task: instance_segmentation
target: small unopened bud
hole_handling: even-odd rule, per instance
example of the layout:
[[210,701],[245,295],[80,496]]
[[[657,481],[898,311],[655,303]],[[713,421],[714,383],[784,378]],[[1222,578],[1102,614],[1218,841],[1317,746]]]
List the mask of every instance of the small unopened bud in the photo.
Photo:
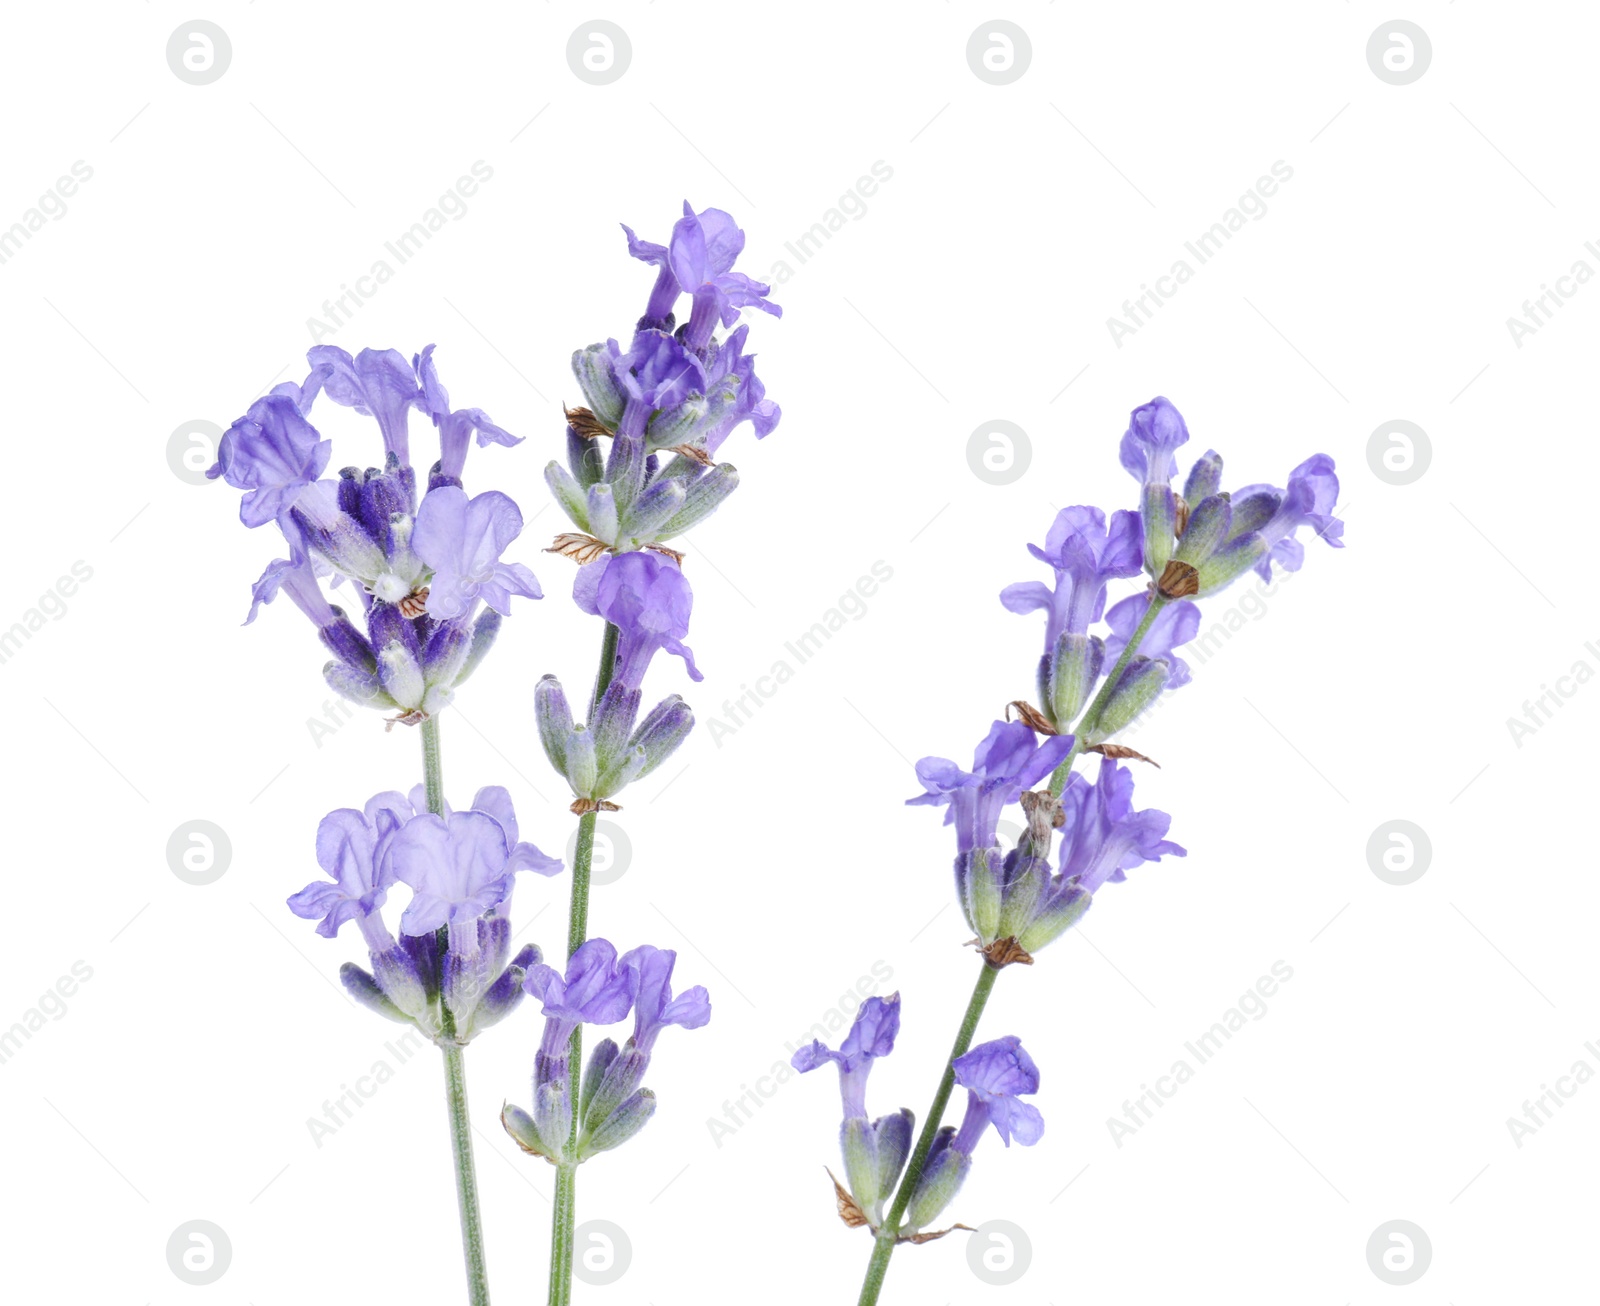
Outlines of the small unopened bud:
[[596,1131],[580,1142],[577,1159],[581,1161],[599,1153],[613,1149],[628,1141],[644,1128],[656,1110],[656,1097],[650,1089],[641,1089],[620,1105]]
[[576,351],[572,357],[572,369],[592,413],[606,427],[614,431],[620,421],[627,398],[615,382],[611,349],[608,344],[598,343]]
[[1164,660],[1135,657],[1125,668],[1106,702],[1093,721],[1082,731],[1089,742],[1099,742],[1118,733],[1129,725],[1158,697],[1170,676],[1170,667]]

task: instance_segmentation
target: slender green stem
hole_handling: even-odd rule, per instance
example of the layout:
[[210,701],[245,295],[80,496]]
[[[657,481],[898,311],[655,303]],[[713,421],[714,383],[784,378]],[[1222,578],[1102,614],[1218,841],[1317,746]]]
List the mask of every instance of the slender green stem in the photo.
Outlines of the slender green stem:
[[572,1231],[575,1223],[576,1203],[575,1189],[576,1165],[560,1165],[557,1169],[553,1203],[553,1231],[564,1231],[564,1237],[553,1237],[550,1264],[548,1306],[568,1306],[572,1299],[573,1244]]
[[1133,657],[1156,617],[1169,600],[1158,593],[1152,593],[1150,602],[1142,618],[1097,694],[1079,718],[1073,729],[1073,744],[1067,756],[1051,775],[1050,790],[1053,796],[1060,797],[1074,762],[1083,749],[1083,730],[1094,721],[1109,699],[1122,673]]
[[470,1306],[489,1306],[490,1297],[485,1258],[483,1234],[471,1137],[471,1129],[465,1078],[463,1048],[446,1046],[443,1051],[446,1080],[446,1097],[450,1120],[458,1202]]
[[953,1062],[968,1051],[1000,970],[984,961],[935,1094],[889,1214],[875,1237],[875,1244],[857,1306],[874,1306],[879,1297],[904,1216],[940,1126],[954,1086]]
[[432,814],[443,815],[445,810],[438,716],[428,716],[420,726],[423,754],[427,808]]
[[[552,1215],[548,1306],[567,1306],[571,1299],[574,1230],[576,1216],[575,1165],[560,1165],[558,1171]],[[569,910],[568,958],[586,941],[594,838],[597,814],[591,811],[580,816],[573,860]],[[567,1149],[568,1155],[575,1154],[578,1140],[582,1051],[582,1024],[573,1029],[569,1045],[569,1099],[573,1109]],[[619,628],[607,622],[588,717],[593,723],[596,709],[614,674]]]
[[[449,1116],[460,1223],[470,1306],[488,1306],[490,1300],[464,1068],[464,1049],[448,1042],[441,1049],[444,1061],[447,1111]],[[430,716],[421,724],[421,732],[427,807],[432,814],[443,815],[445,811],[438,717]],[[444,1038],[453,1038],[455,1030],[452,1012],[440,999]],[[449,934],[443,927],[435,936],[441,975]]]

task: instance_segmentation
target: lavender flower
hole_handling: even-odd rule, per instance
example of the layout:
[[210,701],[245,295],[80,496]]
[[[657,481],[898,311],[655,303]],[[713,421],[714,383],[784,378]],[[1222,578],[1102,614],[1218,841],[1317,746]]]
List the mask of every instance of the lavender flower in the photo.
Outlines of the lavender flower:
[[219,442],[217,461],[206,473],[209,478],[223,477],[229,485],[246,491],[240,503],[240,520],[251,529],[271,521],[292,507],[305,487],[316,481],[331,456],[332,442],[321,438],[290,397],[273,394],[253,402],[246,415],[235,421]]
[[707,989],[697,985],[676,996],[672,994],[670,982],[676,959],[676,951],[644,945],[623,955],[620,964],[636,972],[635,1027],[630,1043],[648,1057],[660,1032],[671,1025],[694,1030],[709,1022],[711,1011]]
[[691,679],[702,680],[690,649],[681,642],[688,629],[694,596],[687,580],[676,565],[660,555],[640,552],[615,555],[580,569],[574,585],[573,599],[583,611],[602,617],[620,630],[614,678],[637,688],[655,654],[663,649],[683,659]]
[[522,516],[516,504],[504,494],[492,490],[469,499],[463,490],[453,485],[442,485],[427,494],[417,515],[411,543],[416,554],[432,571],[427,598],[427,613],[445,621],[469,611],[480,598],[501,616],[509,615],[511,596],[518,595],[538,600],[543,594],[531,570],[521,563],[504,564],[499,557],[522,531]]
[[[318,933],[332,938],[347,921],[355,920],[369,948],[372,973],[347,963],[340,974],[353,996],[386,1017],[410,1023],[439,1044],[461,1045],[511,1012],[521,999],[524,974],[538,959],[537,949],[527,946],[508,964],[510,930],[505,915],[514,874],[521,869],[554,875],[562,864],[517,838],[516,816],[505,789],[493,785],[479,791],[470,810],[440,817],[417,809],[418,794],[380,793],[361,811],[340,808],[323,819],[317,837],[317,860],[333,882],[316,881],[288,899],[291,912],[308,919],[320,918]],[[399,882],[413,888],[413,898],[402,917],[398,942],[380,918],[389,890]],[[441,955],[433,932],[447,927],[449,944]]]
[[1142,564],[1138,514],[1121,510],[1113,515],[1108,529],[1105,516],[1097,507],[1078,506],[1061,510],[1050,528],[1044,548],[1029,544],[1030,553],[1056,570],[1054,588],[1037,581],[1013,584],[1001,592],[1001,602],[1008,610],[1020,614],[1042,609],[1047,613],[1045,651],[1038,668],[1039,699],[1051,721],[1064,730],[1078,714],[1097,680],[1105,650],[1100,639],[1087,633],[1091,623],[1101,619],[1108,581],[1137,574]]
[[642,1086],[658,1035],[671,1024],[690,1029],[703,1027],[710,1019],[711,1009],[706,989],[697,985],[674,997],[669,984],[677,954],[645,944],[621,956],[620,966],[634,972],[635,1030],[622,1048],[609,1038],[596,1044],[585,1070],[580,1098],[582,1127],[576,1152],[580,1161],[623,1144],[641,1129],[655,1111],[655,1094]]
[[[1010,870],[1003,930],[1030,954],[1037,952],[1078,921],[1091,905],[1092,895],[1107,882],[1122,882],[1128,870],[1168,855],[1186,856],[1185,848],[1167,840],[1171,816],[1156,809],[1134,810],[1132,772],[1109,758],[1102,758],[1098,778],[1092,785],[1082,774],[1072,774],[1059,800],[1041,801],[1030,830],[1031,841]],[[1049,874],[1049,829],[1059,821],[1061,832],[1059,874]]]
[[1023,791],[1052,772],[1072,749],[1073,736],[1050,736],[1042,744],[1025,723],[996,721],[975,751],[973,769],[969,773],[947,759],[927,756],[918,762],[916,770],[926,792],[908,801],[908,805],[947,806],[946,823],[956,825],[957,847],[954,870],[957,897],[968,923],[986,945],[996,940],[1006,882],[996,832],[1001,813],[1008,804],[1018,801]]
[[[290,558],[271,563],[253,589],[252,621],[260,605],[284,591],[308,617],[337,659],[324,666],[324,678],[343,698],[396,714],[393,720],[415,725],[445,707],[494,642],[512,596],[541,597],[537,581],[525,564],[503,562],[500,556],[520,532],[522,520],[514,501],[494,491],[469,499],[459,485],[469,436],[476,430],[480,444],[519,442],[477,409],[452,410],[427,346],[409,365],[397,351],[363,350],[356,358],[333,346],[317,346],[307,354],[313,368],[304,385],[286,383],[262,400],[225,436],[212,472],[245,491],[240,517],[250,526],[275,518],[289,544]],[[376,417],[386,448],[382,467],[343,467],[337,480],[318,480],[332,449],[304,417],[322,390],[334,401]],[[440,431],[441,455],[419,506],[409,448],[408,413],[413,406],[431,413]],[[348,581],[368,624],[365,634],[321,593],[317,572],[331,572],[334,586]]]
[[841,1128],[841,1149],[850,1192],[874,1228],[882,1222],[882,1202],[892,1193],[909,1152],[914,1118],[909,1109],[868,1122],[865,1101],[866,1082],[874,1061],[892,1052],[900,1021],[899,994],[887,998],[869,997],[860,1007],[849,1034],[836,1052],[816,1040],[794,1052],[790,1065],[803,1074],[831,1061],[838,1066],[844,1119]]
[[[746,347],[748,327],[742,325],[723,341],[712,335],[717,323],[730,327],[746,306],[781,315],[781,310],[763,298],[769,288],[731,270],[744,238],[728,214],[712,208],[697,214],[687,205],[667,245],[643,241],[625,226],[630,254],[658,269],[650,299],[625,351],[615,338],[575,351],[571,364],[588,408],[569,410],[567,466],[553,460],[544,473],[552,494],[580,533],[558,536],[555,549],[585,563],[604,553],[632,553],[676,538],[710,515],[738,485],[738,474],[729,464],[715,465],[714,456],[735,427],[749,420],[760,439],[777,427],[782,411],[768,398]],[[690,321],[674,333],[674,305],[684,292],[693,299]],[[674,456],[663,465],[659,458],[668,451]],[[611,439],[609,455],[601,442]]]
[[535,1059],[532,1114],[511,1105],[504,1109],[501,1122],[523,1149],[560,1165],[578,1160],[567,1152],[574,1108],[570,1092],[570,1049],[572,1034],[582,1024],[609,1025],[625,1019],[632,1007],[639,980],[636,970],[619,964],[615,948],[605,939],[591,938],[571,955],[564,974],[547,965],[531,966],[523,983],[524,990],[540,1002],[546,1025]]
[[907,805],[947,806],[946,823],[956,825],[958,853],[995,846],[998,820],[1005,806],[1016,801],[1021,792],[1050,773],[1071,748],[1071,736],[1050,736],[1041,745],[1033,730],[1021,722],[994,721],[987,736],[975,749],[972,771],[966,771],[948,759],[927,756],[916,764],[916,773],[926,792],[907,801]]
[[337,346],[319,345],[308,351],[308,362],[327,373],[322,388],[331,401],[375,418],[380,426],[386,456],[393,455],[401,468],[409,468],[409,411],[414,407],[422,407],[423,397],[416,370],[399,351],[364,349],[355,357]]
[[731,215],[711,207],[696,214],[685,200],[682,218],[674,225],[668,247],[641,241],[624,225],[631,255],[658,267],[658,278],[640,325],[670,325],[672,308],[681,293],[690,293],[693,303],[684,338],[691,349],[704,350],[719,319],[724,329],[732,326],[742,308],[753,306],[780,317],[782,310],[764,298],[771,288],[731,269],[746,240]]
[[1188,441],[1189,433],[1180,412],[1167,400],[1160,396],[1134,410],[1118,451],[1122,466],[1141,483],[1140,516],[1144,533],[1143,561],[1146,572],[1159,579],[1172,553],[1176,516],[1176,501],[1171,487],[1176,449]]
[[475,433],[480,449],[492,443],[509,447],[520,444],[523,438],[512,435],[494,423],[482,409],[474,408],[451,410],[447,391],[439,380],[432,356],[435,346],[429,343],[412,361],[421,391],[420,407],[432,416],[440,441],[440,458],[430,476],[429,490],[445,485],[460,486],[471,436]]
[[1008,1148],[1012,1137],[1026,1147],[1038,1142],[1043,1132],[1043,1120],[1036,1107],[1018,1100],[1020,1095],[1036,1093],[1040,1084],[1037,1068],[1017,1037],[1009,1036],[978,1045],[951,1063],[956,1083],[968,1089],[967,1111],[959,1130],[945,1125],[934,1140],[908,1206],[906,1227],[913,1232],[931,1223],[954,1198],[971,1167],[972,1154],[987,1125],[992,1125]]
[[1315,454],[1290,472],[1287,491],[1277,492],[1272,487],[1250,486],[1238,492],[1235,499],[1243,499],[1263,491],[1282,494],[1277,509],[1258,530],[1269,552],[1255,567],[1262,580],[1271,580],[1270,566],[1275,562],[1286,571],[1298,571],[1303,563],[1304,547],[1294,538],[1298,528],[1308,526],[1331,547],[1342,548],[1344,523],[1332,515],[1339,491],[1334,460],[1325,454]]

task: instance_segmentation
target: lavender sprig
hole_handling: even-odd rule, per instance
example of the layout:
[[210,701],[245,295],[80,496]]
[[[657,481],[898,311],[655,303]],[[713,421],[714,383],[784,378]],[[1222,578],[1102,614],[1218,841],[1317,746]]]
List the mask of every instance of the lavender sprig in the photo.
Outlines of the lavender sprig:
[[[251,405],[223,436],[210,475],[243,491],[239,518],[250,529],[275,522],[290,554],[269,564],[254,587],[247,625],[281,593],[311,620],[332,658],[323,677],[343,698],[394,713],[388,723],[420,726],[425,781],[406,796],[394,791],[328,814],[317,831],[316,858],[329,879],[312,883],[290,898],[288,906],[330,938],[353,921],[367,944],[371,970],[346,962],[340,978],[357,1001],[388,1019],[411,1024],[441,1048],[469,1302],[487,1306],[489,1293],[465,1082],[464,1048],[478,1033],[507,1017],[524,998],[523,980],[541,956],[531,944],[509,957],[511,884],[519,870],[553,876],[562,864],[520,839],[510,796],[496,785],[480,789],[469,809],[452,812],[444,797],[438,715],[490,650],[514,597],[541,598],[538,583],[526,565],[501,560],[523,525],[518,505],[497,490],[468,497],[462,481],[469,443],[520,444],[479,409],[452,410],[428,346],[409,361],[395,350],[311,349],[304,383],[285,383]],[[335,479],[321,479],[333,450],[308,418],[320,395],[375,418],[383,444],[382,466],[346,466]],[[420,497],[411,458],[410,415],[414,409],[432,418],[441,448]],[[395,937],[381,914],[391,890],[402,883],[413,892]],[[323,590],[323,580],[350,597],[356,621]]]
[[[1231,495],[1220,491],[1222,459],[1210,450],[1193,466],[1181,495],[1171,488],[1177,450],[1190,438],[1182,416],[1161,397],[1135,410],[1120,448],[1121,463],[1140,484],[1138,509],[1110,515],[1085,505],[1062,509],[1033,556],[1053,569],[1053,585],[1031,580],[1006,587],[999,597],[1009,611],[1046,613],[1045,642],[1036,677],[1038,704],[1014,700],[1020,719],[995,721],[967,769],[945,758],[925,757],[915,767],[924,792],[909,803],[943,807],[956,835],[955,888],[982,965],[931,1106],[902,1175],[911,1112],[868,1121],[863,1090],[872,1059],[890,1053],[899,1022],[899,997],[865,1004],[850,1035],[836,1053],[816,1044],[795,1052],[792,1065],[803,1073],[830,1059],[840,1066],[846,1113],[840,1136],[849,1189],[835,1183],[846,1224],[870,1226],[875,1243],[858,1303],[876,1304],[897,1243],[931,1241],[948,1232],[927,1229],[957,1195],[981,1135],[991,1123],[1004,1141],[1033,1145],[1043,1134],[1043,1118],[1019,1097],[1038,1091],[1039,1071],[1015,1035],[971,1047],[981,1017],[1001,969],[1025,963],[1083,917],[1101,889],[1139,866],[1187,851],[1166,838],[1172,820],[1165,812],[1134,808],[1132,772],[1118,760],[1143,756],[1111,742],[1165,692],[1189,683],[1189,668],[1174,652],[1198,632],[1199,608],[1190,600],[1215,594],[1251,569],[1270,580],[1273,566],[1298,570],[1305,553],[1295,534],[1304,525],[1332,546],[1341,547],[1343,524],[1332,514],[1339,488],[1332,459],[1318,454],[1293,469],[1286,489],[1253,484]],[[1025,831],[1009,851],[996,838],[1001,815],[1014,803],[1023,808]],[[1108,582],[1147,572],[1148,588],[1106,608]],[[959,1128],[942,1124],[955,1085],[968,1089],[967,1112]],[[1093,781],[1072,768],[1084,751],[1101,754]]]
[[[577,562],[573,601],[605,624],[599,666],[581,721],[559,678],[545,674],[534,691],[539,738],[552,767],[568,784],[578,822],[570,900],[567,973],[535,967],[526,982],[543,1004],[547,1025],[535,1063],[533,1111],[508,1106],[502,1122],[520,1146],[557,1166],[551,1231],[550,1306],[570,1303],[577,1166],[626,1142],[652,1118],[656,1097],[640,1083],[656,1036],[666,1023],[697,1027],[710,1018],[709,1000],[700,987],[673,998],[668,987],[674,954],[644,947],[617,959],[609,943],[588,937],[590,877],[598,812],[620,810],[615,798],[670,757],[693,729],[693,712],[675,692],[641,715],[645,674],[662,650],[681,659],[691,681],[703,678],[686,643],[694,599],[680,549],[668,545],[710,516],[738,486],[737,470],[715,458],[734,429],[748,420],[759,440],[772,432],[781,418],[746,351],[748,324],[719,339],[751,307],[781,317],[765,286],[732,269],[745,237],[729,214],[710,208],[697,212],[686,202],[665,246],[641,240],[624,226],[629,254],[657,269],[654,283],[626,350],[614,338],[575,351],[571,365],[587,406],[567,410],[566,459],[550,461],[544,478],[574,528],[557,536],[550,550]],[[626,1046],[603,1039],[583,1067],[582,1026],[620,1021],[612,985],[631,984],[638,1024]],[[688,321],[677,326],[676,308],[685,294],[690,300]],[[594,1002],[568,998],[593,991]]]

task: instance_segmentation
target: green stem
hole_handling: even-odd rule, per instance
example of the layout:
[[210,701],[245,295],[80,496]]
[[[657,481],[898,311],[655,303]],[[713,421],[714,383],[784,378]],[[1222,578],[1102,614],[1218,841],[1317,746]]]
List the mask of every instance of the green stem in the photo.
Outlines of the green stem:
[[463,1048],[447,1047],[442,1050],[445,1066],[447,1103],[450,1120],[458,1202],[470,1306],[489,1306],[490,1298],[486,1267],[483,1234],[471,1137],[471,1128],[465,1081]]
[[[576,1204],[575,1189],[576,1165],[560,1165],[557,1169],[553,1203],[553,1232],[550,1264],[548,1306],[569,1306],[572,1296],[573,1243],[572,1232],[575,1220]],[[555,1236],[556,1231],[564,1231],[564,1236]]]
[[910,1202],[928,1155],[942,1122],[954,1085],[953,1062],[968,1051],[1000,970],[984,961],[935,1094],[889,1214],[875,1237],[875,1244],[857,1306],[876,1306],[900,1229],[900,1223]]
[[[574,1230],[576,1213],[575,1165],[560,1165],[558,1171],[552,1215],[548,1306],[567,1306],[571,1299]],[[591,811],[580,816],[573,860],[569,910],[568,958],[586,941],[593,847],[597,814]],[[578,1141],[582,1050],[582,1024],[573,1029],[569,1045],[569,1100],[572,1105],[572,1119],[566,1154],[575,1155]],[[593,723],[597,706],[613,677],[619,634],[618,627],[607,622],[587,721]]]
[[1079,718],[1073,729],[1073,744],[1067,756],[1051,775],[1050,791],[1055,798],[1061,795],[1074,762],[1083,749],[1083,730],[1094,721],[1109,699],[1122,673],[1133,657],[1157,615],[1169,600],[1158,593],[1153,593],[1145,613],[1097,694]]
[[[459,1215],[470,1306],[488,1306],[490,1300],[480,1208],[471,1137],[471,1124],[466,1089],[463,1048],[448,1042],[440,1048],[444,1059],[447,1109],[449,1115]],[[421,732],[427,806],[430,813],[443,816],[445,809],[438,717],[430,716],[421,724]],[[444,1037],[452,1040],[455,1034],[453,1015],[441,999],[440,1007]],[[442,927],[435,936],[441,977],[448,943],[448,931]]]
[[445,808],[440,747],[439,722],[437,716],[429,716],[420,725],[424,765],[427,808],[432,813],[443,816]]

